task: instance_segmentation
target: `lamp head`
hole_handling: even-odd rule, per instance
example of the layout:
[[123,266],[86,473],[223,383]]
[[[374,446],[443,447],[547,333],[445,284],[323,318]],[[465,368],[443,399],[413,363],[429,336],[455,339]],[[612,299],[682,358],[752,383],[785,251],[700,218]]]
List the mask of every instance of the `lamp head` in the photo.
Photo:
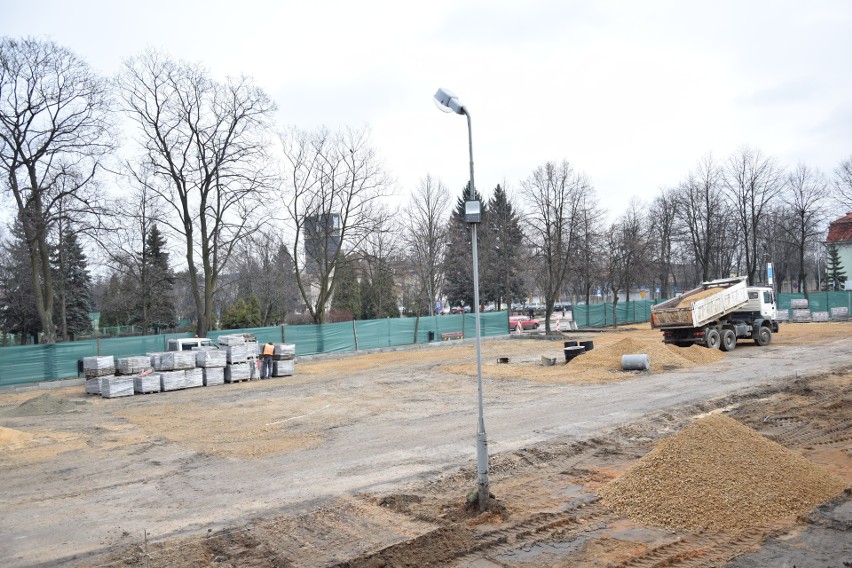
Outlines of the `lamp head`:
[[458,100],[455,94],[448,90],[440,87],[434,96],[434,100],[437,107],[444,112],[454,112],[458,114],[464,114],[464,108]]
[[465,214],[464,219],[466,223],[473,224],[481,222],[481,206],[480,201],[477,200],[473,201],[465,201]]

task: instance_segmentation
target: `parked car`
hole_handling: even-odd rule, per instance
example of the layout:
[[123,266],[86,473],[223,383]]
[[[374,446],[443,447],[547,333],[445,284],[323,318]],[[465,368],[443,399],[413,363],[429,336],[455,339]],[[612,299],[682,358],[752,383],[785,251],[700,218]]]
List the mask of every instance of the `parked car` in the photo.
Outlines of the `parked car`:
[[516,331],[519,324],[520,324],[523,330],[533,330],[538,328],[540,324],[538,320],[531,318],[527,316],[509,316],[509,331]]

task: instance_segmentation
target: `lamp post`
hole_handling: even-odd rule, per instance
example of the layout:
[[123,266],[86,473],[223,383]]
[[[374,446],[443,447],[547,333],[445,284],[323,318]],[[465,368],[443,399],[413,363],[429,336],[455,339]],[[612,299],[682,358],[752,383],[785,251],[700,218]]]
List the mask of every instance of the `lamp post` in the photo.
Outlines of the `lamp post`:
[[[484,424],[484,413],[482,379],[480,313],[478,263],[477,236],[476,228],[481,219],[481,205],[479,200],[465,202],[465,220],[471,228],[472,253],[474,288],[476,356],[477,362],[478,415],[477,440],[477,467],[478,503],[480,512],[485,511],[487,507],[489,496],[487,440]],[[469,193],[472,198],[475,194],[471,120],[470,115],[466,107],[461,104],[453,93],[441,87],[435,94],[434,99],[438,108],[444,112],[452,112],[465,115],[467,119],[469,144],[470,172]]]

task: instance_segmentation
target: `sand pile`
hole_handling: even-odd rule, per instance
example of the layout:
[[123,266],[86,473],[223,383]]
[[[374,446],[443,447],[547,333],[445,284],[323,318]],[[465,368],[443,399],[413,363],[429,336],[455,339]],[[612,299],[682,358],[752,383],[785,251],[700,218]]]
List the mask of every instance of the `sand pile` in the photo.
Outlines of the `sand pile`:
[[714,362],[726,356],[719,351],[710,349],[695,345],[685,348],[667,345],[663,343],[658,339],[645,341],[629,338],[625,338],[609,346],[595,349],[586,353],[569,363],[569,367],[578,369],[593,368],[621,370],[621,356],[629,354],[648,354],[652,371],[686,367]]
[[681,300],[675,307],[679,308],[684,307],[688,307],[692,302],[714,295],[724,288],[714,287],[712,288],[705,289],[695,293],[688,296],[684,296]]
[[10,417],[37,416],[42,415],[64,413],[69,412],[82,411],[88,402],[84,400],[71,400],[55,397],[48,393],[46,393],[28,400],[13,408],[0,411],[0,415]]
[[33,439],[33,435],[30,433],[10,428],[0,427],[0,447],[5,446],[17,446],[28,443]]
[[733,531],[764,524],[780,518],[805,511],[841,492],[845,487],[842,481],[799,455],[768,439],[736,421],[721,414],[715,414],[696,421],[676,434],[663,440],[650,452],[619,477],[599,491],[605,503],[620,513],[653,525],[691,530],[709,529],[721,531]]

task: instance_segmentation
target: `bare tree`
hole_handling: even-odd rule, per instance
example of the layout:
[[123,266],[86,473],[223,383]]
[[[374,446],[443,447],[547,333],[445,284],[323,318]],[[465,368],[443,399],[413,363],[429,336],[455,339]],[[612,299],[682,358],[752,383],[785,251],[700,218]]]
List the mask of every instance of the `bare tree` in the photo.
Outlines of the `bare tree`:
[[764,217],[775,199],[784,189],[783,171],[776,165],[773,159],[763,156],[759,150],[743,147],[729,158],[725,172],[724,182],[739,225],[745,257],[745,268],[749,281],[753,283],[758,275],[759,262],[765,242],[761,242],[760,235],[767,227]]
[[806,254],[820,238],[826,217],[826,202],[828,195],[828,185],[822,173],[800,163],[787,177],[787,191],[785,197],[785,210],[784,221],[777,227],[785,239],[795,247],[798,269],[797,280],[799,289],[806,293]]
[[669,281],[673,275],[674,249],[676,245],[677,229],[678,203],[675,189],[662,189],[651,205],[649,211],[649,243],[651,248],[650,257],[654,281],[659,285],[661,298],[669,298]]
[[440,181],[427,174],[418,184],[406,209],[406,219],[403,232],[403,240],[417,283],[418,306],[425,305],[425,315],[433,314],[436,300],[441,292],[443,281],[442,265],[447,243],[447,217],[450,205],[450,193],[447,187]]
[[618,245],[621,250],[618,256],[622,265],[620,281],[626,296],[626,301],[630,301],[630,289],[645,279],[650,271],[650,257],[649,253],[648,224],[646,217],[642,212],[644,205],[634,197],[618,223]]
[[574,289],[580,292],[587,307],[590,305],[591,291],[594,284],[599,279],[602,272],[601,260],[603,256],[604,246],[604,232],[606,228],[603,224],[604,212],[599,206],[592,190],[582,196],[578,215],[574,225],[576,232],[573,250],[573,268],[568,279],[574,283]]
[[852,210],[852,155],[841,162],[835,170],[835,176],[834,183],[836,199],[848,210]]
[[[677,192],[677,209],[679,213],[679,229],[685,233],[689,249],[698,273],[697,279],[708,280],[713,272],[714,262],[714,253],[724,232],[727,206],[722,191],[722,170],[709,154],[700,161],[695,171],[689,174],[687,180],[678,185]],[[729,243],[721,243],[722,246],[733,246]]]
[[145,163],[152,173],[150,179],[137,167],[135,181],[160,195],[172,208],[172,214],[163,221],[183,240],[191,291],[196,309],[198,336],[205,336],[215,320],[213,299],[219,277],[237,246],[257,229],[257,215],[263,196],[276,183],[267,165],[266,136],[275,106],[265,93],[244,77],[217,83],[200,66],[172,60],[154,51],[149,51],[141,56],[127,60],[117,82],[127,110],[139,129],[139,139],[145,153]]
[[548,162],[536,169],[529,178],[521,184],[523,194],[530,204],[527,227],[541,265],[538,282],[545,299],[545,331],[550,332],[550,319],[554,305],[568,274],[572,252],[577,236],[577,222],[583,209],[584,195],[591,190],[591,185],[586,177],[576,173],[566,160],[559,164]]
[[322,324],[336,284],[334,268],[346,253],[358,250],[366,238],[380,229],[385,211],[381,208],[381,199],[389,193],[390,180],[369,140],[369,132],[366,128],[358,130],[348,129],[332,134],[325,128],[310,133],[293,127],[280,135],[286,166],[286,183],[282,190],[283,210],[294,237],[293,255],[296,271],[296,284],[314,322]]
[[82,223],[84,216],[95,214],[100,201],[94,181],[103,157],[113,148],[106,119],[110,101],[105,82],[94,74],[88,65],[68,50],[52,42],[29,39],[20,40],[4,38],[0,40],[0,163],[5,179],[2,187],[9,192],[15,204],[29,253],[35,305],[41,322],[44,342],[53,343],[57,338],[54,311],[54,284],[50,268],[50,236],[60,216]]

